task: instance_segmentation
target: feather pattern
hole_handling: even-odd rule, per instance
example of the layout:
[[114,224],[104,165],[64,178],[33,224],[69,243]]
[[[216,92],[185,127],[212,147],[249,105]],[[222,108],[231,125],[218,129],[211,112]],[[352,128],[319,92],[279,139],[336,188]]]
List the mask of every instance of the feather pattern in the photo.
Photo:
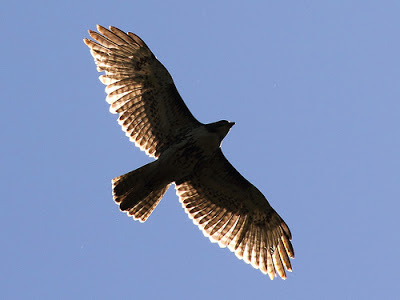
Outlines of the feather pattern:
[[201,125],[192,115],[180,96],[169,73],[140,38],[132,33],[125,33],[117,28],[111,26],[107,29],[101,26],[97,26],[98,32],[88,31],[93,40],[84,39],[85,44],[90,48],[99,72],[105,71],[105,75],[99,77],[100,81],[106,85],[107,101],[110,105],[110,112],[120,114],[119,123],[126,134],[135,145],[152,157],[157,157],[174,142],[192,128]]
[[195,223],[211,241],[218,242],[221,247],[228,247],[239,258],[250,264],[255,268],[260,270],[272,279],[277,275],[285,279],[286,275],[285,270],[292,271],[290,258],[294,258],[294,252],[291,243],[291,234],[286,224],[270,205],[263,195],[250,183],[240,175],[226,159],[219,149],[214,157],[206,164],[198,168],[191,177],[176,185],[176,191],[185,210]]

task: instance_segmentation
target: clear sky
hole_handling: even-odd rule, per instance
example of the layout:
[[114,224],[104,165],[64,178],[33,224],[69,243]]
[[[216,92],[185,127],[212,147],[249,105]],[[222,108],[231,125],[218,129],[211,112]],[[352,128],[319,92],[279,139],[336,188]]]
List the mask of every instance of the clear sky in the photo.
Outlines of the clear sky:
[[[1,246],[0,251],[0,299],[212,299],[393,299],[399,296],[399,264],[400,158],[400,1],[74,1],[67,1],[5,1],[0,12],[1,36],[1,129],[0,166],[2,198],[0,205]],[[171,73],[182,96],[193,114],[203,123],[226,119],[237,122],[223,143],[223,151],[234,166],[263,192],[291,229],[296,256],[287,280],[269,278],[238,259],[229,251],[209,242],[184,212],[172,187],[146,223],[135,222],[119,211],[112,200],[110,179],[150,162],[150,158],[129,142],[108,110],[103,86],[99,81],[93,60],[82,40],[96,24],[111,25],[139,34]]]

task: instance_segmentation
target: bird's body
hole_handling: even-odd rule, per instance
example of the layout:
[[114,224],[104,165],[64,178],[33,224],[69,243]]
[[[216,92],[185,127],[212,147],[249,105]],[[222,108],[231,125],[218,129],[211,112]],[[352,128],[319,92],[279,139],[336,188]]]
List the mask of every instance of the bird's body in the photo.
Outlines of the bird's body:
[[119,122],[126,134],[139,147],[156,160],[138,169],[113,179],[113,196],[120,209],[142,222],[146,221],[173,182],[184,209],[206,236],[223,247],[227,247],[239,257],[273,278],[277,272],[282,278],[286,278],[285,269],[291,271],[290,257],[294,258],[294,252],[290,241],[291,234],[286,224],[273,209],[260,191],[238,173],[223,155],[220,147],[222,141],[234,124],[225,120],[207,124],[201,123],[194,118],[182,100],[168,72],[155,57],[145,43],[137,36],[131,33],[125,33],[114,27],[106,28],[98,26],[99,33],[89,30],[91,36],[97,43],[87,39],[83,40],[89,47],[100,72],[105,71],[105,75],[100,76],[100,80],[106,85],[107,99],[111,112],[119,114]]
[[222,141],[223,137],[225,137],[231,127],[234,123],[226,121],[222,121],[222,123],[217,125],[220,132],[209,130],[207,125],[201,125],[188,132],[183,139],[172,145],[164,152],[160,156],[158,160],[163,168],[168,168],[172,174],[174,174],[172,181],[179,181],[192,173],[196,166],[211,158],[214,153],[218,150]]

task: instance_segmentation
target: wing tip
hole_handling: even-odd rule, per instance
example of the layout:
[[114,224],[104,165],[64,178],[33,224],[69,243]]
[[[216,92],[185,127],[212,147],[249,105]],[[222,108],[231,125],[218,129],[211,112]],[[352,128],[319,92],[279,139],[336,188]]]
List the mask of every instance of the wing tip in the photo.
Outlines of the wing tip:
[[99,32],[103,29],[106,29],[104,27],[98,24],[96,24],[96,28]]

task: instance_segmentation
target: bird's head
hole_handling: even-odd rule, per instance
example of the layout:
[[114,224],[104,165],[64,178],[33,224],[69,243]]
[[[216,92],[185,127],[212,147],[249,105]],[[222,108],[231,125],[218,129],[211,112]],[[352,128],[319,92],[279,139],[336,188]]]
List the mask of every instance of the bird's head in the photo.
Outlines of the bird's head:
[[226,120],[222,120],[217,122],[211,123],[206,125],[208,130],[211,132],[215,132],[218,136],[220,140],[221,143],[233,125],[235,125],[235,122],[230,122]]

